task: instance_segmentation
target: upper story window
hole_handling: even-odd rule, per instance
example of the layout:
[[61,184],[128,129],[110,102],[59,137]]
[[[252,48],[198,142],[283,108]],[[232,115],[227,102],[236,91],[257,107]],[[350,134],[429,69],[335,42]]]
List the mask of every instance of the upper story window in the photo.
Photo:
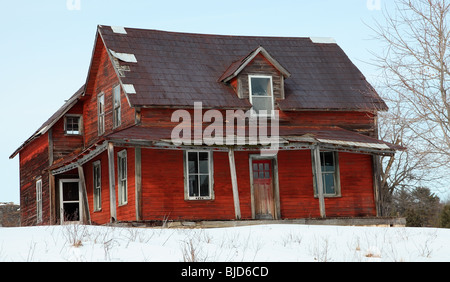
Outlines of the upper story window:
[[117,86],[113,88],[113,124],[114,128],[115,128],[121,125],[121,89],[120,85],[117,85]]
[[82,126],[81,121],[81,116],[79,115],[66,115],[65,118],[65,134],[70,135],[81,135],[81,130]]
[[102,94],[99,94],[97,99],[98,117],[98,135],[102,135],[105,131],[105,98],[104,93],[100,93]]
[[273,87],[272,76],[254,75],[249,75],[249,86],[250,94],[249,92],[250,101],[253,106],[253,111],[258,115],[266,116],[270,116],[273,114],[274,106]]

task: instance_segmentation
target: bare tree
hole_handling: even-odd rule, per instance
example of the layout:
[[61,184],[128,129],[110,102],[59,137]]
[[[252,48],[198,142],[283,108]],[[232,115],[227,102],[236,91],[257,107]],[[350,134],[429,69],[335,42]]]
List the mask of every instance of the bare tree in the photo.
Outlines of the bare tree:
[[393,194],[399,189],[405,189],[410,190],[420,186],[425,186],[429,184],[436,184],[441,178],[439,173],[440,163],[440,156],[437,154],[433,154],[424,149],[426,146],[419,136],[416,135],[414,131],[410,129],[409,115],[408,110],[404,108],[400,99],[391,97],[385,98],[390,107],[390,111],[381,113],[379,117],[379,130],[381,139],[408,149],[404,151],[400,151],[394,156],[386,156],[382,157],[381,186],[382,206],[384,215],[390,214],[391,210],[391,203]]
[[384,160],[382,182],[390,195],[398,185],[405,185],[436,177],[430,173],[449,164],[450,156],[450,109],[449,84],[450,74],[448,68],[450,61],[450,28],[447,23],[450,16],[450,0],[396,0],[396,11],[384,11],[386,20],[383,24],[378,23],[373,29],[378,40],[385,43],[384,52],[373,54],[376,58],[376,65],[382,69],[385,88],[383,92],[392,111],[381,116],[380,131],[385,140],[408,147],[408,151],[399,153],[393,158]]
[[408,114],[403,117],[408,119],[410,129],[428,145],[427,149],[432,153],[438,153],[448,158],[450,154],[450,98],[448,94],[450,74],[447,66],[450,61],[450,49],[446,47],[450,44],[450,28],[447,24],[450,14],[450,2],[446,0],[396,0],[397,9],[394,16],[385,11],[386,25],[379,24],[374,29],[379,39],[386,43],[385,52],[376,55],[378,65],[383,69],[387,87],[400,98]]

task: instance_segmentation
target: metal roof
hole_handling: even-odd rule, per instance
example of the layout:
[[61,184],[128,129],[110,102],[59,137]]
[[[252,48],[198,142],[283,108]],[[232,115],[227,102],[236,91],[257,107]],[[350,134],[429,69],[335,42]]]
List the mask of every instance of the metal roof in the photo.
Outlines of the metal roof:
[[[285,69],[289,71],[290,77],[285,80],[285,99],[277,102],[281,110],[329,109],[336,110],[386,110],[387,106],[357,68],[338,45],[328,40],[314,41],[310,38],[278,37],[235,36],[182,33],[130,28],[122,28],[117,33],[117,27],[99,26],[98,31],[107,49],[113,51],[121,66],[126,66],[130,69],[120,78],[123,85],[134,85],[135,93],[127,96],[132,106],[163,107],[193,107],[193,101],[202,101],[205,108],[251,108],[250,103],[245,99],[239,99],[232,89],[218,80],[226,73],[238,68],[248,56],[260,47]],[[127,54],[127,59],[121,60],[117,54]]]

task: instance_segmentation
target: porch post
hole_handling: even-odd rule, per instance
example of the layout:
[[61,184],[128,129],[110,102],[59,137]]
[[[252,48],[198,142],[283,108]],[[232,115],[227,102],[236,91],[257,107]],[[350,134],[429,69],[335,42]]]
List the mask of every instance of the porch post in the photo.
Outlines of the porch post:
[[138,221],[142,220],[142,167],[141,165],[142,151],[140,146],[136,146],[135,149],[135,198],[136,204],[135,202],[136,210],[136,220]]
[[115,221],[117,217],[116,210],[116,205],[115,184],[115,172],[114,151],[114,146],[112,142],[108,143],[108,171],[109,176],[110,206],[110,218],[111,222]]
[[376,209],[376,213],[377,217],[383,216],[381,192],[381,178],[380,173],[380,157],[376,155],[372,155],[373,173],[373,181],[374,197]]
[[319,200],[320,216],[323,218],[327,217],[326,216],[325,209],[325,205],[323,189],[323,183],[321,166],[320,151],[320,146],[316,145],[313,150],[314,162],[314,170],[316,178],[316,183],[318,192]]
[[83,212],[82,210],[83,216],[83,222],[89,224],[91,223],[90,216],[89,206],[88,201],[86,186],[85,178],[83,168],[80,164],[77,165],[78,169],[78,172],[80,181],[81,191],[83,199],[82,198],[83,206]]
[[230,147],[228,152],[229,158],[230,169],[232,185],[234,203],[235,211],[235,216],[237,220],[240,220],[241,218],[240,203],[239,199],[238,186],[236,172],[234,150]]

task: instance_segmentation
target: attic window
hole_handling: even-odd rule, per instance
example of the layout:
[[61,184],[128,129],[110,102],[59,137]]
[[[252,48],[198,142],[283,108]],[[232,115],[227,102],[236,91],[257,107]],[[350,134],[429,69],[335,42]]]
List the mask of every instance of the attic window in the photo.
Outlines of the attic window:
[[273,87],[272,76],[249,75],[249,79],[250,101],[253,106],[253,111],[258,115],[266,116],[270,116],[273,114],[274,106],[273,91]]
[[81,116],[77,115],[69,115],[65,116],[65,134],[68,135],[80,135],[81,133]]

